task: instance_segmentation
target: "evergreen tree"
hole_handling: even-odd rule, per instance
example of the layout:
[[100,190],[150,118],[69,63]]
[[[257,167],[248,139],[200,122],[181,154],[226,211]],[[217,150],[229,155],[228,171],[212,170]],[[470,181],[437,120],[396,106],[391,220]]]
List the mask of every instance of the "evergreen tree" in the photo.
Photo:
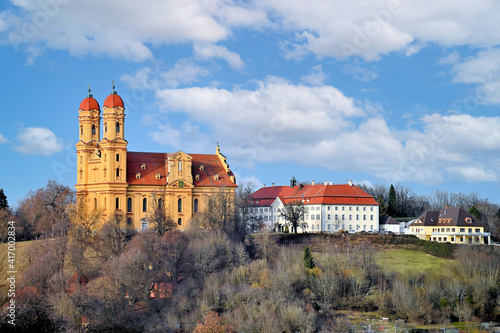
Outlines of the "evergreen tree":
[[6,208],[10,207],[8,205],[6,194],[5,196],[3,189],[0,189],[0,209]]
[[480,211],[474,206],[473,206],[469,209],[468,213],[475,217],[478,221],[481,221],[482,217],[482,215]]
[[394,186],[391,184],[389,192],[388,204],[387,211],[388,215],[394,217],[397,215],[397,201],[396,192]]
[[304,251],[303,259],[304,261],[304,265],[306,268],[311,269],[315,267],[315,264],[314,259],[310,251],[308,246],[305,246]]

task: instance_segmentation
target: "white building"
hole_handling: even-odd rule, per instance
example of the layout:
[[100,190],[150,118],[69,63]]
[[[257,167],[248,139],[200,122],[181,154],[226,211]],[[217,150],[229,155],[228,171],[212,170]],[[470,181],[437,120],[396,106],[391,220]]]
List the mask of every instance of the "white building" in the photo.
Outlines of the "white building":
[[290,186],[278,186],[264,187],[251,194],[251,213],[262,221],[268,230],[276,229],[276,225],[284,225],[285,221],[281,213],[284,205],[296,202],[300,202],[304,205],[305,213],[303,221],[304,227],[298,227],[298,232],[337,232],[343,229],[350,232],[373,231],[379,231],[379,205],[374,198],[351,183],[343,185],[322,184],[302,185],[296,185],[295,179],[292,179]]

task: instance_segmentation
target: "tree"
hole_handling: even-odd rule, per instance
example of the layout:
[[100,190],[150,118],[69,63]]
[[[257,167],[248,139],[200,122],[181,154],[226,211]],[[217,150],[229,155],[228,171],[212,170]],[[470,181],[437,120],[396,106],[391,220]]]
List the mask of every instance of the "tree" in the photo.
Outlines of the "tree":
[[4,193],[3,189],[0,188],[0,209],[8,208],[9,207],[8,204],[7,197]]
[[220,317],[217,312],[213,311],[209,311],[205,317],[203,318],[203,322],[199,322],[193,333],[230,333],[235,332],[231,325],[228,324],[224,317]]
[[308,246],[305,246],[304,251],[303,259],[305,268],[312,269],[315,267],[315,262],[313,257],[310,251]]
[[295,201],[288,204],[285,204],[283,209],[281,210],[280,215],[284,218],[286,222],[291,224],[293,232],[297,234],[297,228],[304,219],[305,212],[305,208],[301,201]]
[[468,209],[468,213],[475,217],[478,221],[481,221],[482,219],[482,215],[480,211],[474,206],[471,206],[469,210]]
[[166,195],[165,190],[160,192],[155,192],[152,194],[152,198],[150,214],[149,219],[151,225],[151,229],[157,232],[161,236],[166,232],[172,229],[176,226],[174,221],[170,215],[167,211],[165,203]]
[[244,183],[239,185],[236,191],[235,203],[239,213],[241,221],[243,225],[244,233],[243,238],[248,233],[253,233],[261,231],[263,224],[262,220],[258,218],[256,214],[254,214],[251,208],[252,207],[251,203],[252,203],[251,195],[255,190],[255,185],[252,183]]
[[391,184],[389,192],[388,203],[387,214],[390,216],[395,217],[398,212],[397,211],[397,198],[395,189],[393,185]]
[[241,221],[235,212],[235,198],[231,191],[222,188],[205,197],[205,202],[204,209],[193,220],[192,226],[196,227],[200,226],[207,229],[220,230],[224,232],[232,238],[241,239],[240,235],[242,226]]

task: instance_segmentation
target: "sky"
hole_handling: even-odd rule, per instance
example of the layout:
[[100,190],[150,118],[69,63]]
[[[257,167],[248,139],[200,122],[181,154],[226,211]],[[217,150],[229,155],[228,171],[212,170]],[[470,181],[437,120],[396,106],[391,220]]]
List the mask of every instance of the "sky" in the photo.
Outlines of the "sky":
[[399,184],[410,187],[418,194],[428,195],[439,189],[454,193],[477,193],[495,203],[500,203],[500,33],[500,2],[483,0],[443,1],[380,0],[362,1],[326,0],[262,0],[244,1],[222,0],[86,0],[12,0],[0,2],[0,185],[13,207],[31,191],[44,186],[52,179],[71,187],[76,183],[76,145],[78,138],[78,108],[90,89],[101,106],[112,89],[112,80],[125,104],[125,135],[129,151],[214,153],[218,142],[239,182],[253,182],[257,186],[288,183],[292,176],[302,181],[345,183],[349,180],[364,184]]

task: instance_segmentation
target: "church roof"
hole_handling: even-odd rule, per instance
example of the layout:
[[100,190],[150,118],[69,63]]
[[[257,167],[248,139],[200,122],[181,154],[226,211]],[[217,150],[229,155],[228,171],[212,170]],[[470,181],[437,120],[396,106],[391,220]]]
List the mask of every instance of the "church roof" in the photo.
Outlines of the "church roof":
[[87,97],[81,102],[80,107],[79,109],[85,111],[96,110],[100,110],[99,104],[96,99],[91,96],[93,95],[91,95]]
[[109,108],[120,107],[124,108],[124,103],[120,96],[114,92],[115,93],[111,93],[105,100],[103,106]]
[[[131,185],[167,185],[167,158],[175,153],[160,153],[138,152],[127,152],[127,183]],[[203,154],[188,154],[192,159],[192,167],[193,185],[198,186],[231,187],[236,187],[237,185],[231,181],[229,177],[234,175],[232,172],[226,173],[217,155]],[[139,180],[136,176],[137,172],[141,174]],[[216,175],[219,175],[218,180],[214,180]],[[145,169],[140,168],[145,163]],[[198,173],[199,179],[194,178]],[[203,172],[199,168],[203,165]],[[156,174],[160,175],[158,180]]]
[[277,196],[285,204],[300,200],[303,200],[304,205],[322,204],[341,205],[379,205],[374,198],[356,186],[346,185],[302,185],[300,184],[292,187],[288,186],[281,186],[263,187],[252,194],[253,205],[260,206],[269,206]]

